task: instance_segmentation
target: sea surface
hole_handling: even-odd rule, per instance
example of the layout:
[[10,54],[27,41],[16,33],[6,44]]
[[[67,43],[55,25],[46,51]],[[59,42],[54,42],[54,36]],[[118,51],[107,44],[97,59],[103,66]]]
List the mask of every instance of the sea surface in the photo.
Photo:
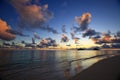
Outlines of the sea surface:
[[95,63],[103,59],[117,55],[119,55],[120,53],[120,51],[118,50],[100,50],[96,51],[94,50],[78,50],[80,51],[74,50],[0,50],[0,76],[1,80],[66,80],[86,69]]

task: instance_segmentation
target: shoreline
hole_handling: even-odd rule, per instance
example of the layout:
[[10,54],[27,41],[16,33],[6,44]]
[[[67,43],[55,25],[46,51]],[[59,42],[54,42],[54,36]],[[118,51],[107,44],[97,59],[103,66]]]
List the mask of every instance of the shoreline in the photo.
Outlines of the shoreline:
[[73,77],[68,80],[120,80],[120,55],[112,57],[105,59],[104,59],[94,64],[88,68],[79,73]]

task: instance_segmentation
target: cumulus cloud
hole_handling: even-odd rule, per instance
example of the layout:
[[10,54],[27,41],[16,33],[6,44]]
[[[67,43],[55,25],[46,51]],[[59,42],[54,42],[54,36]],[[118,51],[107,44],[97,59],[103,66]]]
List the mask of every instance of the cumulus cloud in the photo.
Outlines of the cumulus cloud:
[[74,32],[74,33],[70,33],[72,34],[71,35],[72,39],[75,39],[75,34],[73,34],[76,33],[77,32],[81,32],[83,37],[88,37],[92,40],[97,44],[110,43],[120,43],[120,32],[119,30],[116,34],[111,32],[109,29],[108,32],[103,32],[105,33],[98,32],[95,30],[89,27],[89,24],[91,20],[91,14],[89,13],[83,13],[82,16],[78,17],[75,17],[75,19],[78,25],[78,27],[74,26],[73,26],[72,30],[74,30]]
[[86,29],[83,33],[83,37],[89,36],[90,37],[94,36],[95,35],[99,33],[97,32],[93,29],[89,28],[90,29]]
[[57,44],[55,40],[51,38],[45,38],[43,39],[42,39],[39,46],[44,47],[53,46],[57,46]]
[[[20,22],[19,26],[23,28],[30,29],[34,29],[38,28],[46,30],[49,30],[47,29],[49,28],[45,27],[45,23],[50,19],[53,17],[53,13],[52,12],[48,10],[48,4],[46,4],[42,6],[37,5],[35,1],[35,4],[34,1],[30,0],[10,0],[10,2],[12,5],[16,10],[20,17]],[[52,30],[50,31],[54,33],[53,29],[54,31],[54,29],[51,28],[49,31]]]
[[91,38],[92,37],[100,34],[100,32],[98,32],[95,30],[89,27],[89,22],[90,24],[92,15],[89,13],[83,13],[82,16],[76,17],[75,18],[76,21],[78,25],[78,27],[74,26],[73,28],[75,33],[77,32],[81,32],[83,37],[87,37]]
[[82,16],[76,17],[75,18],[75,19],[78,24],[81,31],[83,31],[87,29],[88,29],[89,26],[88,26],[91,20],[91,14],[89,13],[83,13]]
[[105,32],[101,34],[101,37],[100,35],[92,37],[91,38],[96,44],[100,44],[109,43],[120,43],[120,41],[119,30],[116,34],[116,36],[112,36],[111,32],[108,31],[106,34]]
[[7,30],[11,30],[11,27],[7,25],[7,23],[1,19],[0,20],[0,39],[9,41],[15,39],[15,34],[11,33],[12,32],[7,32]]
[[68,42],[69,41],[68,37],[64,34],[62,34],[61,37],[61,42]]

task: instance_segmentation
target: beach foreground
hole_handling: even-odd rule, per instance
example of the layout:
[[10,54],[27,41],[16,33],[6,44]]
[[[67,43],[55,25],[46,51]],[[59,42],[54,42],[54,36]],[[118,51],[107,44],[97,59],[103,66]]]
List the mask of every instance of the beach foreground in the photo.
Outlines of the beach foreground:
[[78,74],[70,79],[71,80],[120,80],[120,56],[115,56],[110,58],[109,58],[99,61],[101,62],[96,63],[92,66]]

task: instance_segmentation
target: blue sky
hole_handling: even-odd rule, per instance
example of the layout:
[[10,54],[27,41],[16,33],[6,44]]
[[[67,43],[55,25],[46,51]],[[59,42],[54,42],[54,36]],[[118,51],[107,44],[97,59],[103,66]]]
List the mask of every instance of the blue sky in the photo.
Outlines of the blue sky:
[[[51,37],[60,41],[61,38],[60,37],[62,33],[61,29],[62,25],[66,25],[66,31],[68,32],[66,35],[69,37],[67,38],[71,38],[69,33],[72,31],[69,29],[73,26],[71,25],[76,25],[77,27],[77,23],[75,21],[75,16],[81,16],[82,14],[87,12],[91,14],[91,21],[89,24],[89,26],[99,32],[106,32],[109,30],[114,33],[120,30],[120,0],[39,0],[33,0],[32,3],[33,4],[37,4],[35,5],[41,6],[47,4],[48,6],[48,10],[52,12],[53,14],[52,18],[45,22],[46,25],[48,25],[53,28],[59,32],[59,34],[54,34],[45,30],[38,29],[35,28],[31,30],[22,29],[22,32],[25,34],[30,35],[30,37],[26,37],[16,36],[16,37],[15,41],[19,41],[23,39],[24,41],[24,39],[29,42],[30,40],[31,42],[31,37],[33,37],[33,33],[35,32],[43,38]],[[18,28],[18,24],[20,24],[20,16],[16,9],[15,8],[10,1],[12,0],[1,0],[0,3],[0,10],[1,8],[0,14],[0,18],[4,21],[6,21],[8,25],[10,25],[13,30],[17,29]],[[78,37],[82,38],[80,34]],[[25,0],[21,0],[23,1]],[[87,39],[86,37],[85,39]]]

